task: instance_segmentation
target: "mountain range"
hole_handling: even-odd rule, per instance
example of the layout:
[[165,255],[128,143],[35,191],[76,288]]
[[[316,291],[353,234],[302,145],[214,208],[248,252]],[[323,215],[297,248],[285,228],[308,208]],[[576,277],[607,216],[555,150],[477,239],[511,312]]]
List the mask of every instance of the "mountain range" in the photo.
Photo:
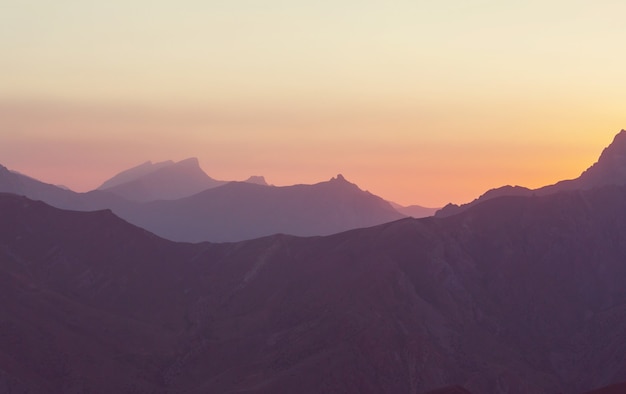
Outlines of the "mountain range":
[[405,217],[392,208],[390,204],[381,198],[362,190],[339,175],[330,180],[312,185],[298,185],[282,187],[268,186],[243,182],[231,182],[223,186],[207,190],[183,199],[172,201],[158,201],[132,206],[121,206],[113,210],[130,222],[171,240],[197,242],[205,240],[220,241],[232,241],[255,238],[271,234],[282,233],[301,236],[327,235],[348,229],[371,226],[399,219]]
[[[78,193],[38,181],[0,166],[0,192],[12,193],[43,201],[59,208],[77,210],[87,210],[110,209],[122,218],[172,240],[193,242],[204,241],[236,241],[280,233],[304,236],[325,235],[350,229],[375,225],[406,217],[381,198],[363,190],[340,175],[328,181],[312,185],[297,185],[280,187],[268,185],[263,176],[252,176],[245,182],[226,182],[213,180],[199,167],[197,159],[188,159],[178,162],[146,163],[122,172],[104,183],[96,190],[86,193]],[[435,213],[433,209],[425,209],[424,215]],[[412,212],[415,216],[421,214],[411,207]]]
[[[598,394],[623,392],[626,380],[626,187],[619,176],[626,150],[623,130],[595,164],[576,180],[558,183],[567,187],[553,192],[492,196],[446,217],[408,218],[324,236],[307,237],[279,234],[239,242],[219,243],[176,243],[122,220],[113,212],[134,209],[137,217],[194,215],[201,221],[219,222],[221,212],[249,207],[242,220],[260,211],[270,212],[275,201],[315,202],[322,215],[340,206],[344,212],[392,208],[389,203],[358,188],[339,175],[325,183],[280,188],[248,183],[228,183],[178,200],[130,201],[104,190],[81,194],[48,186],[0,167],[0,186],[52,196],[59,204],[106,205],[114,208],[87,212],[64,210],[13,193],[0,193],[0,352],[0,393],[134,392],[139,393],[375,393]],[[230,228],[223,221],[222,235],[242,224]],[[272,220],[271,214],[254,220]],[[220,210],[201,210],[220,205]]]
[[626,380],[626,291],[626,186],[609,187],[531,197],[495,198],[449,218],[408,219],[324,237],[303,238],[277,235],[239,243],[173,243],[119,219],[110,211],[83,212],[65,211],[12,194],[0,195],[0,300],[3,316],[0,325],[0,381],[6,392],[115,392],[191,393],[202,392],[291,393],[345,392],[350,393],[420,393],[455,383],[474,393],[578,393]]
[[621,130],[614,138],[613,142],[609,146],[603,150],[597,162],[587,169],[576,179],[561,181],[555,184],[546,186],[536,189],[531,189],[520,186],[511,186],[509,185],[494,189],[488,191],[470,203],[460,205],[448,204],[434,214],[439,217],[444,217],[453,215],[461,212],[470,207],[490,199],[505,196],[521,196],[544,195],[556,193],[561,191],[584,190],[609,185],[626,185],[626,130]]

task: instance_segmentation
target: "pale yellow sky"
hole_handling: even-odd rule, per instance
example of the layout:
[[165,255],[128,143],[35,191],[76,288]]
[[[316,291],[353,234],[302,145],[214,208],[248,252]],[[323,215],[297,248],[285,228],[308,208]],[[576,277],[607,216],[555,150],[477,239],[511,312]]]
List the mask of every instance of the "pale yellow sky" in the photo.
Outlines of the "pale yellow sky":
[[53,183],[63,183],[78,190],[91,189],[116,172],[146,160],[156,161],[197,156],[208,175],[224,179],[243,179],[252,174],[262,174],[275,184],[307,183],[325,180],[340,172],[361,187],[398,202],[435,206],[470,200],[487,189],[505,184],[541,185],[576,176],[596,159],[601,150],[626,123],[626,78],[623,73],[626,3],[619,1],[395,1],[189,1],[8,1],[0,5],[0,164]]

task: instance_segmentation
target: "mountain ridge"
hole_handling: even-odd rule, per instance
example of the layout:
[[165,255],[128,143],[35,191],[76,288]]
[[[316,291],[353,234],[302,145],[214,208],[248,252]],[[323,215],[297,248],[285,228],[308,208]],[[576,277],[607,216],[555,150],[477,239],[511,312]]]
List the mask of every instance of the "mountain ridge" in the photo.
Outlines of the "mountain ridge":
[[134,224],[141,226],[162,236],[181,241],[236,241],[279,233],[284,233],[304,236],[329,234],[355,228],[375,225],[404,217],[381,198],[361,189],[341,176],[336,176],[327,181],[312,185],[272,186],[257,183],[231,182],[214,188],[210,188],[190,196],[173,200],[162,200],[143,202],[130,200],[113,193],[110,189],[79,193],[66,190],[13,173],[4,167],[0,169],[0,192],[11,192],[47,202],[59,208],[85,211],[111,208],[117,215]]
[[[22,197],[0,194],[0,280],[4,281],[0,304],[11,324],[0,324],[0,345],[6,356],[0,359],[0,370],[13,371],[7,376],[25,382],[20,376],[31,376],[31,385],[67,392],[102,386],[112,393],[139,390],[161,393],[204,392],[301,393],[336,392],[425,392],[456,383],[475,393],[545,394],[586,391],[626,380],[626,361],[614,357],[626,353],[623,285],[626,275],[626,186],[607,187],[532,197],[505,197],[489,200],[458,215],[445,218],[406,219],[329,236],[305,238],[277,235],[236,243],[173,243],[130,225],[107,211],[83,212],[62,211]],[[32,379],[31,356],[43,361],[41,365],[62,365]],[[40,343],[37,327],[55,327],[46,341]]]
[[521,186],[514,186],[508,185],[489,190],[471,202],[459,205],[449,203],[434,214],[438,217],[444,217],[460,213],[470,207],[490,199],[503,196],[524,196],[553,194],[562,191],[568,191],[580,189],[584,190],[614,184],[621,185],[626,184],[626,130],[622,129],[613,139],[612,143],[601,151],[598,161],[582,172],[578,178],[560,181],[554,184],[545,186],[535,189],[531,189]]
[[134,207],[122,215],[135,223],[169,239],[195,242],[203,240],[230,241],[257,238],[261,236],[280,233],[302,236],[325,235],[354,228],[365,227],[400,219],[404,217],[381,198],[361,189],[340,175],[327,181],[310,185],[268,186],[243,182],[231,182],[217,188],[209,189],[189,197],[174,201],[156,201]]

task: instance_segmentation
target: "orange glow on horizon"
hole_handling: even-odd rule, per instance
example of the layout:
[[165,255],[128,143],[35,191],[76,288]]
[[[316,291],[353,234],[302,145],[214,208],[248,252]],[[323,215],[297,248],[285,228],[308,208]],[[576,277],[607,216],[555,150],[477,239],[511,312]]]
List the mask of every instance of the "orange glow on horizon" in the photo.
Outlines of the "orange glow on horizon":
[[3,55],[0,76],[0,164],[50,183],[64,184],[79,191],[90,190],[115,173],[148,160],[159,161],[198,157],[205,171],[216,179],[239,180],[260,174],[276,185],[320,182],[340,173],[362,188],[399,203],[438,206],[469,201],[493,187],[509,184],[536,187],[575,177],[592,164],[626,122],[626,80],[624,76],[626,29],[621,17],[626,13],[626,2],[568,2],[561,0],[534,2],[422,2],[399,0],[392,2],[333,1],[195,2],[142,1],[70,2],[63,0],[37,3],[13,1],[0,13],[0,49]]
[[[594,162],[620,129],[609,124],[593,127],[576,118],[563,122],[560,129],[548,122],[529,121],[500,134],[477,133],[479,118],[468,124],[468,118],[448,119],[403,117],[402,121],[397,120],[398,113],[362,113],[338,119],[333,115],[284,116],[279,112],[269,112],[250,120],[233,115],[214,117],[210,112],[160,112],[153,110],[122,111],[112,108],[106,111],[67,106],[6,105],[0,105],[0,127],[21,132],[6,136],[0,150],[3,165],[46,182],[65,185],[76,191],[91,191],[116,173],[146,161],[181,160],[188,157],[198,157],[202,168],[213,178],[227,180],[243,180],[252,175],[264,175],[271,184],[282,185],[322,182],[339,173],[362,188],[389,200],[406,205],[415,204],[434,207],[470,201],[489,189],[507,184],[537,187],[576,177]],[[427,130],[440,130],[440,134],[432,134]],[[522,130],[538,130],[533,134]]]

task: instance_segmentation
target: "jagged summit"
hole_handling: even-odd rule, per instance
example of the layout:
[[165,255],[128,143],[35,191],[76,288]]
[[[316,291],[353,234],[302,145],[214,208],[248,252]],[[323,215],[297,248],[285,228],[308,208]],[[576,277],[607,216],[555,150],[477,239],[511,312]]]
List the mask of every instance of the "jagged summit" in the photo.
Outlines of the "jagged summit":
[[333,177],[329,180],[330,182],[351,183],[340,173]]
[[327,182],[321,182],[325,183],[331,187],[338,188],[344,190],[362,190],[358,185],[348,180],[340,173],[333,177]]
[[603,150],[597,162],[581,174],[581,176],[577,179],[578,187],[586,189],[611,184],[626,184],[626,130],[622,129],[614,138],[612,143]]

